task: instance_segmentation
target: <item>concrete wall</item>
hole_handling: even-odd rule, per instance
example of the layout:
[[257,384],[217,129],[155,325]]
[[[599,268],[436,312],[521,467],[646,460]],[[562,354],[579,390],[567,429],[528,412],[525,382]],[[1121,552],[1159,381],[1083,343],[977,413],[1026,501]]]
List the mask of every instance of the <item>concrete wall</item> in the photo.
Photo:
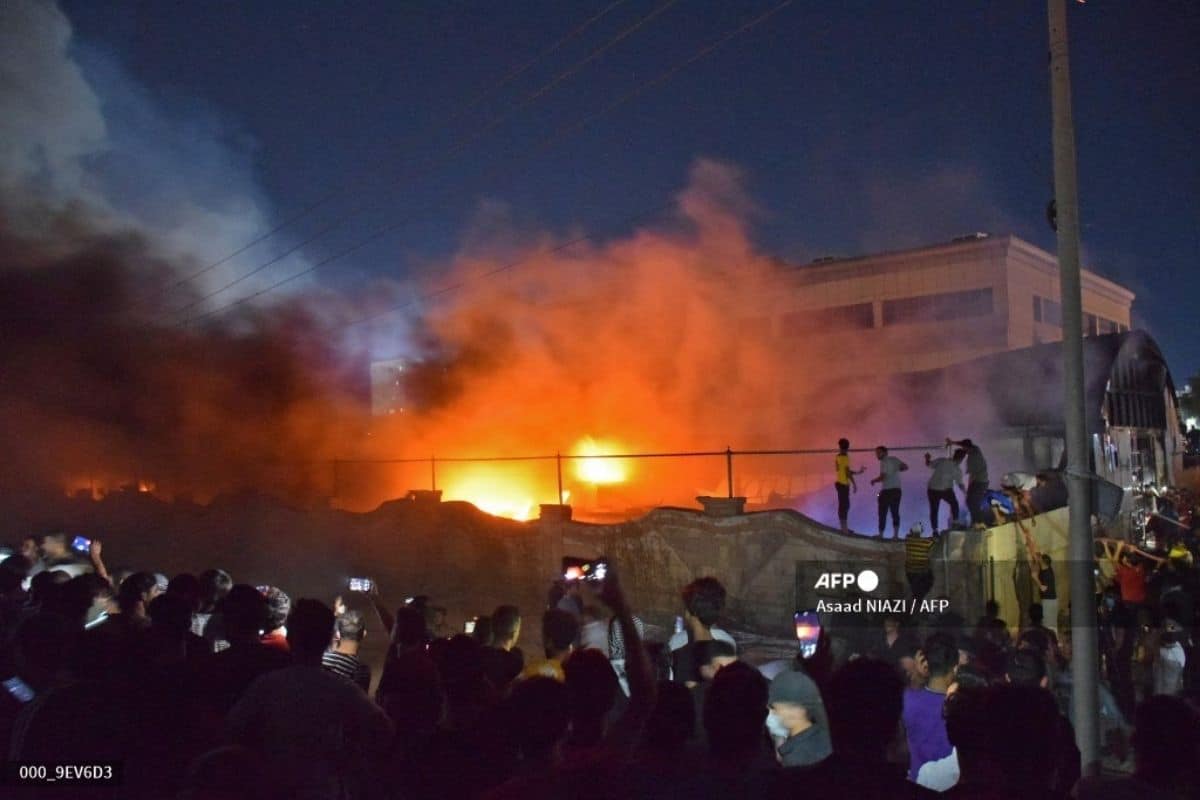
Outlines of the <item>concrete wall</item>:
[[[0,497],[0,537],[15,544],[24,533],[61,530],[104,539],[108,566],[176,572],[223,567],[239,582],[277,584],[293,595],[329,599],[344,591],[347,577],[367,574],[381,583],[385,605],[398,606],[406,595],[427,594],[448,608],[446,634],[460,629],[463,620],[509,602],[520,605],[529,621],[525,640],[537,648],[537,623],[550,583],[559,574],[562,556],[608,556],[617,563],[634,608],[646,621],[668,627],[680,610],[680,588],[697,577],[713,574],[728,589],[727,624],[748,631],[788,637],[794,610],[816,606],[817,599],[841,599],[855,593],[814,589],[820,573],[874,570],[882,580],[873,597],[907,598],[902,544],[843,534],[791,510],[771,510],[718,519],[698,510],[661,507],[638,519],[608,526],[546,519],[525,524],[490,516],[465,503],[394,500],[367,514],[287,507],[263,497],[228,498],[208,506],[163,502],[148,494],[114,494],[100,501],[62,498]],[[942,539],[935,561],[935,596],[944,593],[952,599],[952,609],[973,622],[987,596],[985,564],[989,555],[998,563],[997,597],[1015,627],[1022,597],[1008,574],[1020,544],[1011,524],[985,533],[953,532]],[[1034,536],[1059,564],[1065,564],[1065,510],[1039,517]],[[1059,592],[1067,597],[1066,569],[1060,569]]]
[[718,519],[688,509],[660,508],[639,519],[618,525],[604,526],[570,522],[547,527],[547,532],[557,548],[547,555],[609,556],[619,564],[622,578],[639,613],[655,624],[668,625],[681,608],[680,589],[696,577],[711,575],[721,580],[729,594],[726,613],[729,623],[747,630],[789,636],[794,610],[816,606],[817,596],[842,597],[842,592],[817,592],[813,587],[820,572],[873,569],[881,576],[880,596],[907,597],[902,544],[842,534],[796,512],[785,510],[765,511]]

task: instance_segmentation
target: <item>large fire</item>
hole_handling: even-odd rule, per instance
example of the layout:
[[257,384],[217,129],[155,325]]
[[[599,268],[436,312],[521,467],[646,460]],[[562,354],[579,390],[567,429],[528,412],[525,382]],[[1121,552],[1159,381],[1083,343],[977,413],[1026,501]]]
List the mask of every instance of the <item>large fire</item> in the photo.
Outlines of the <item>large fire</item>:
[[620,483],[627,480],[627,468],[623,461],[610,457],[601,457],[613,455],[621,451],[615,445],[598,442],[591,437],[585,437],[578,445],[574,455],[586,457],[575,459],[575,473],[578,479],[590,484],[599,485]]
[[[514,246],[510,231],[475,231],[427,289],[456,286],[422,307],[420,319],[383,315],[370,325],[344,325],[361,317],[356,304],[316,294],[266,310],[251,309],[229,324],[145,337],[143,325],[125,325],[122,308],[96,307],[91,285],[76,289],[78,314],[55,314],[54,325],[83,315],[89,340],[118,342],[99,351],[103,364],[79,360],[70,336],[50,337],[31,323],[20,364],[62,365],[63,376],[31,367],[11,381],[6,426],[54,435],[9,437],[32,444],[8,465],[10,475],[65,473],[61,452],[121,475],[115,480],[63,479],[72,492],[100,493],[114,486],[200,500],[245,487],[362,512],[414,489],[440,488],[446,500],[466,500],[493,514],[523,520],[538,516],[540,505],[568,501],[581,516],[622,514],[661,505],[693,505],[697,495],[736,492],[756,503],[774,503],[827,485],[830,462],[738,457],[731,488],[723,450],[831,444],[844,432],[861,441],[897,441],[895,409],[879,407],[876,393],[828,388],[840,363],[852,368],[872,363],[853,341],[841,342],[835,364],[820,339],[781,330],[776,320],[805,321],[792,304],[803,287],[782,291],[791,274],[756,249],[745,226],[754,208],[735,169],[702,160],[695,166],[673,216],[601,242],[558,248],[553,233]],[[359,374],[383,350],[405,362],[402,413],[370,416],[358,391]],[[116,287],[139,273],[116,250],[100,259]],[[33,288],[71,285],[84,271],[66,260]],[[20,307],[60,308],[59,291],[42,296],[29,290]],[[70,386],[73,405],[61,409],[62,386]],[[45,342],[62,339],[62,352],[45,353]],[[620,458],[629,453],[660,454],[650,459]],[[499,273],[515,256],[521,267]],[[102,295],[117,304],[123,292]],[[116,385],[110,375],[131,376]]]
[[[499,462],[453,466],[453,471],[442,487],[444,499],[468,501],[489,514],[523,521],[535,518],[542,503],[559,503],[557,464],[551,465],[548,458],[543,463],[530,467],[527,462]],[[585,437],[574,446],[569,458],[564,459],[563,473],[562,503],[571,503],[572,488],[577,488],[576,497],[586,499],[587,493],[578,489],[594,486],[619,484],[628,480],[629,470],[621,459],[606,457],[622,452],[617,443]],[[566,464],[573,465],[569,472]]]

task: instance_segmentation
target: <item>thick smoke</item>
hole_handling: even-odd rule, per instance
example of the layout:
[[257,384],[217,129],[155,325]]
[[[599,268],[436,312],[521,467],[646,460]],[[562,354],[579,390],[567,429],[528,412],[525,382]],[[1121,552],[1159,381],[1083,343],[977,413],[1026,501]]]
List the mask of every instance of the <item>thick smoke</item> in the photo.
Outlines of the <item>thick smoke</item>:
[[[70,23],[48,2],[4,3],[0,80],[20,90],[5,96],[0,161],[0,375],[0,434],[5,450],[0,482],[5,486],[39,483],[82,489],[144,480],[164,491],[204,496],[243,485],[309,498],[332,494],[345,506],[366,507],[433,481],[427,467],[355,466],[356,459],[635,452],[811,447],[825,452],[810,457],[738,459],[734,489],[756,497],[828,494],[833,443],[845,434],[859,446],[926,442],[921,403],[896,395],[864,365],[868,356],[853,340],[818,335],[783,338],[771,327],[806,290],[793,284],[792,270],[755,248],[750,232],[757,212],[737,168],[703,159],[695,164],[671,214],[621,237],[556,249],[581,232],[529,234],[494,225],[466,232],[463,248],[426,288],[461,287],[430,302],[416,318],[387,317],[382,325],[346,325],[372,308],[309,286],[265,307],[248,307],[201,327],[169,324],[169,311],[203,297],[206,282],[163,291],[264,228],[270,216],[251,178],[247,155],[211,144],[221,138],[194,114],[182,122],[162,114],[116,65],[91,58],[85,71],[72,53]],[[626,465],[623,483],[597,488],[568,465],[564,486],[576,504],[616,508],[691,501],[696,494],[727,491],[723,458],[641,460]],[[451,498],[549,502],[557,495],[553,463],[441,465],[437,483]],[[385,422],[368,418],[366,351],[390,340],[390,350],[410,357],[407,409]],[[113,177],[121,172],[143,177],[137,204]],[[205,278],[218,284],[246,264],[231,262]],[[180,142],[206,141],[200,152]]]
[[269,309],[245,310],[226,326],[177,326],[171,311],[196,300],[230,273],[215,269],[200,282],[168,290],[211,258],[219,257],[264,228],[267,216],[244,157],[218,143],[222,138],[199,110],[168,117],[115,65],[93,55],[85,71],[76,55],[70,24],[52,2],[17,0],[0,5],[0,268],[0,439],[5,450],[0,486],[109,487],[141,480],[164,489],[203,495],[234,485],[296,490],[302,495],[328,494],[328,470],[305,465],[334,455],[337,444],[353,438],[348,417],[361,407],[353,381],[365,368],[335,351],[317,319],[327,322],[343,305],[292,297]]

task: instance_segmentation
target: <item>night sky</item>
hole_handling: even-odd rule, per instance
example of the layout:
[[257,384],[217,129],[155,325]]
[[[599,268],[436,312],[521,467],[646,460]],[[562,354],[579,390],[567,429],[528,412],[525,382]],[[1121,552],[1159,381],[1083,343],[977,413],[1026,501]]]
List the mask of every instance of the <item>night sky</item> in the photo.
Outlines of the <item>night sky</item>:
[[[61,6],[74,27],[73,50],[90,80],[102,64],[126,72],[159,105],[220,122],[194,134],[215,136],[250,169],[276,220],[285,220],[339,187],[348,187],[279,237],[298,242],[343,214],[351,221],[305,249],[310,261],[335,252],[385,224],[401,222],[395,231],[317,273],[328,284],[351,286],[374,274],[404,277],[455,251],[481,208],[501,208],[513,226],[622,234],[622,220],[670,200],[699,156],[742,167],[760,210],[753,224],[762,249],[796,262],[934,243],[972,231],[1015,234],[1053,252],[1055,239],[1043,216],[1052,191],[1046,15],[1044,2],[792,3],[759,25],[576,131],[571,127],[778,4],[779,0],[724,2],[649,0],[562,2],[357,2],[113,3],[71,0]],[[1093,2],[1069,7],[1085,265],[1135,291],[1135,325],[1149,329],[1163,347],[1178,383],[1200,368],[1200,337],[1195,336],[1200,238],[1200,2]],[[524,98],[659,7],[665,10],[535,100]],[[501,86],[504,77],[609,5],[613,7],[591,27]],[[253,250],[243,258],[248,269],[260,262]]]

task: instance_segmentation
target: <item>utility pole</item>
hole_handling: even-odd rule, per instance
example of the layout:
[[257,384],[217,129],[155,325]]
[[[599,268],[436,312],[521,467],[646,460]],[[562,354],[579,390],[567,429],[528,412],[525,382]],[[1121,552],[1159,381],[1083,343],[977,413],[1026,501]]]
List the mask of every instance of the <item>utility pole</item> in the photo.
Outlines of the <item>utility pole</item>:
[[1079,226],[1075,143],[1069,69],[1066,0],[1048,0],[1049,44],[1053,131],[1053,147],[1057,240],[1061,288],[1065,434],[1069,496],[1069,565],[1072,647],[1072,703],[1076,741],[1080,751],[1083,776],[1096,775],[1099,764],[1098,675],[1099,660],[1096,612],[1094,607],[1093,538],[1091,523],[1091,475],[1085,409]]

